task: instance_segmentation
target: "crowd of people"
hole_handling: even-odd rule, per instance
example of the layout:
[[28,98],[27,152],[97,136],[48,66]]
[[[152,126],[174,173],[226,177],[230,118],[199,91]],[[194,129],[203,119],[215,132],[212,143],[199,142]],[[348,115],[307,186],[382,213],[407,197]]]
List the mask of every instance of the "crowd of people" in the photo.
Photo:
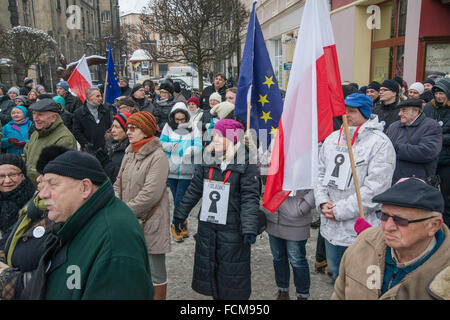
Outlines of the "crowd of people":
[[[254,163],[252,150],[259,145],[245,134],[246,122],[233,116],[237,87],[227,88],[225,75],[217,74],[212,85],[204,89],[200,96],[184,96],[179,85],[168,79],[159,85],[149,79],[130,88],[128,78],[119,78],[121,94],[113,104],[104,103],[103,87],[88,88],[85,103],[70,92],[68,83],[62,80],[56,84],[56,96],[26,77],[21,88],[0,86],[0,117],[2,128],[0,163],[0,299],[166,299],[168,283],[166,257],[171,251],[171,237],[178,246],[190,235],[187,220],[189,214],[198,214],[192,283],[193,290],[218,300],[246,300],[251,296],[251,246],[262,231],[268,233],[278,300],[289,300],[290,265],[292,269],[297,301],[310,298],[310,269],[305,253],[311,227],[319,227],[315,266],[316,272],[328,272],[334,285],[333,299],[449,299],[450,285],[450,189],[450,78],[444,78],[436,82],[430,79],[409,85],[399,77],[359,88],[358,84],[347,82],[342,84],[356,174],[353,178],[341,116],[333,119],[334,132],[319,144],[318,183],[314,190],[294,190],[274,214],[261,207],[264,185],[261,157],[270,158],[271,148]],[[355,228],[362,208],[368,230]],[[377,266],[380,275],[375,279],[367,268]],[[313,209],[319,213],[320,220],[313,223]],[[358,180],[361,204],[353,180]],[[201,201],[200,212],[190,212]],[[170,191],[174,209],[170,212]]]

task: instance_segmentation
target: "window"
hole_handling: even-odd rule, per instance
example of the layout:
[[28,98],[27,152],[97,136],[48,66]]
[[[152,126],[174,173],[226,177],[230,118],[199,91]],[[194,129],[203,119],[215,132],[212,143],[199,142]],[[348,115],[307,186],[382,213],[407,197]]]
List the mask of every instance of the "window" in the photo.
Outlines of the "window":
[[371,73],[371,81],[383,82],[384,80],[391,79],[397,76],[403,77],[404,50],[406,26],[407,0],[391,0],[380,5],[381,23],[381,29],[373,29],[372,36]]

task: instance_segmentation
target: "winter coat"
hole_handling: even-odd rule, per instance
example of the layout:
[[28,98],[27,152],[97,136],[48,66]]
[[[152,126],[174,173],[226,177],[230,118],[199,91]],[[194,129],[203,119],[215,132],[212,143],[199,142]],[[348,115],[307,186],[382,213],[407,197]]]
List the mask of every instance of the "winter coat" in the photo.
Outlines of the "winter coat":
[[[439,166],[450,166],[450,101],[449,99],[446,104],[439,105],[434,98],[432,101],[427,104],[424,108],[424,113],[430,118],[435,119],[442,128],[443,139],[442,140],[442,150],[439,157]],[[440,80],[435,86],[443,90],[446,94],[450,100],[450,86],[445,85],[450,83],[450,81],[446,81]]]
[[313,190],[297,190],[293,196],[289,196],[274,213],[265,210],[266,216],[266,232],[270,235],[283,239],[293,241],[300,241],[307,240],[310,236],[310,225],[312,221],[312,215],[311,211],[315,206]]
[[144,111],[154,114],[155,108],[151,101],[147,98],[140,99],[138,100],[133,97],[131,97],[134,102],[137,107],[138,105],[139,111]]
[[13,108],[15,105],[15,103],[9,99],[9,97],[5,95],[6,96],[1,97],[0,100],[0,119],[2,126],[4,126],[13,119],[11,117],[11,112]]
[[[362,125],[357,135],[353,148],[354,158],[365,218],[372,226],[380,226],[380,219],[376,212],[382,205],[372,202],[372,198],[388,189],[391,185],[392,177],[395,169],[396,157],[394,148],[390,140],[383,132],[383,124],[379,122],[377,116],[371,114],[371,118]],[[353,228],[356,219],[360,216],[354,183],[352,178],[344,191],[332,186],[323,185],[327,166],[335,161],[331,158],[336,147],[341,133],[340,145],[346,149],[346,139],[344,130],[339,130],[332,133],[324,142],[319,152],[318,177],[318,182],[314,192],[316,208],[321,213],[320,205],[329,201],[334,202],[333,212],[337,221],[330,220],[321,215],[321,235],[333,245],[350,246],[356,238],[356,233]],[[356,128],[350,127],[350,135],[352,138]]]
[[16,138],[20,141],[24,141],[27,143],[29,140],[29,129],[33,123],[27,118],[25,118],[26,122],[22,123],[23,124],[18,125],[13,121],[11,121],[6,125],[2,128],[2,132],[1,147],[6,149],[6,153],[17,154],[22,154],[24,147],[20,148],[15,148],[12,143],[8,142],[8,138]]
[[17,221],[20,209],[31,199],[34,193],[35,189],[34,185],[28,177],[24,177],[26,178],[13,190],[8,192],[0,192],[0,230],[1,234],[0,245],[0,249],[3,249],[7,239],[8,234],[10,233],[12,228]]
[[442,131],[438,123],[434,119],[427,118],[425,114],[421,113],[417,119],[412,124],[408,126],[398,121],[394,122],[387,130],[386,135],[390,138],[396,152],[397,159],[392,183],[396,183],[401,178],[414,176],[428,182],[436,173],[438,159],[442,146]]
[[107,109],[102,103],[98,108],[98,114],[99,122],[97,123],[88,108],[86,102],[81,108],[77,109],[73,115],[73,132],[75,137],[80,144],[82,148],[85,148],[88,143],[92,143],[95,149],[102,148],[105,146],[104,134],[111,127],[113,120],[112,110]]
[[[361,300],[429,300],[434,298],[427,290],[428,286],[438,272],[449,266],[450,256],[450,233],[448,228],[444,223],[441,229],[445,237],[444,241],[434,254],[420,266],[405,277],[396,285],[381,295],[381,287],[385,270],[386,260],[385,262],[386,250],[390,250],[385,243],[381,228],[370,228],[364,231],[359,235],[354,244],[347,249],[344,254],[341,261],[339,275],[335,284],[332,299]],[[374,283],[372,289],[367,286],[371,279],[379,279],[379,288]]]
[[39,174],[36,170],[36,164],[43,149],[48,146],[55,145],[63,146],[69,149],[76,150],[77,148],[77,144],[75,138],[69,130],[64,125],[61,117],[58,117],[56,121],[48,128],[43,130],[33,132],[28,143],[25,145],[24,150],[23,159],[27,165],[27,174],[34,184]]
[[386,105],[385,106],[384,102],[380,101],[375,105],[374,106],[372,110],[372,114],[376,114],[378,117],[379,123],[384,122],[384,128],[383,132],[386,133],[387,130],[390,125],[396,121],[400,120],[400,118],[398,114],[399,110],[397,106],[400,101],[398,98],[394,103]]
[[203,131],[202,124],[203,126],[202,120],[203,116],[203,112],[202,109],[198,108],[197,109],[197,110],[193,112],[189,111],[190,117],[190,122],[192,127],[198,128],[198,129],[201,135]]
[[[227,217],[225,226],[199,220],[197,233],[194,237],[196,241],[192,286],[193,290],[201,294],[212,296],[217,299],[234,300],[249,299],[251,292],[250,245],[243,243],[243,234],[250,234],[257,235],[258,229],[258,214],[260,198],[259,175],[256,165],[249,163],[248,149],[238,143],[236,152],[224,171],[221,170],[221,164],[208,157],[201,166],[197,168],[194,176],[182,200],[176,209],[174,217],[185,220],[193,208],[203,196],[204,179],[209,179],[210,170],[212,167],[212,181],[224,181],[227,171],[231,172],[227,181],[230,185]],[[238,164],[237,159],[245,149],[245,164]]]
[[[168,158],[170,170],[169,178],[174,179],[192,179],[194,171],[194,164],[200,164],[202,160],[202,145],[200,133],[196,128],[189,127],[190,123],[189,122],[190,116],[188,110],[185,106],[183,108],[174,106],[169,116],[169,122],[165,125],[160,138],[164,151]],[[184,113],[188,122],[180,125],[175,124],[174,119],[174,114],[180,111]],[[178,144],[176,150],[172,150],[175,144]]]
[[212,85],[205,88],[202,93],[199,100],[200,100],[200,108],[204,110],[205,110],[209,108],[209,99],[212,93],[216,92],[220,94],[223,102],[226,100],[226,89],[227,89],[225,85],[222,87],[217,91],[215,90],[214,85]]
[[122,96],[130,96],[132,91],[132,87],[131,89],[128,85],[125,87],[120,87],[121,95]]
[[75,111],[83,105],[83,103],[78,97],[74,95],[69,92],[67,92],[64,98],[65,100],[65,110],[73,114]]
[[136,154],[131,145],[127,147],[117,179],[114,185],[115,194],[125,202],[139,219],[144,219],[156,205],[158,205],[156,210],[150,219],[148,219],[144,226],[144,233],[147,245],[148,254],[164,254],[170,252],[170,237],[169,233],[170,223],[169,198],[166,184],[169,171],[169,166],[167,158],[163,151],[159,138],[155,137],[147,143]]
[[31,90],[34,88],[31,87],[25,86],[21,88],[20,87],[19,94],[24,96],[26,97]]
[[[44,295],[45,300],[90,300],[97,299],[108,300],[141,299],[145,300],[153,298],[153,290],[149,264],[143,233],[137,220],[130,209],[120,200],[116,198],[111,184],[108,180],[68,219],[54,237],[60,244],[60,248],[49,264]],[[70,276],[78,275],[78,288],[73,285],[75,281],[70,282]],[[73,266],[79,267],[74,271]],[[35,299],[37,298],[32,296],[26,296]]]
[[117,141],[113,140],[106,142],[106,149],[107,157],[103,162],[102,160],[102,165],[106,173],[110,179],[113,184],[115,182],[125,153],[126,148],[129,146],[129,141],[126,137],[123,141]]
[[[169,115],[175,103],[173,100],[173,97],[170,97],[169,100],[159,100],[155,102],[155,107],[153,115],[155,116],[159,129],[162,130],[168,121],[169,119]],[[158,136],[162,133],[160,132],[159,131]]]

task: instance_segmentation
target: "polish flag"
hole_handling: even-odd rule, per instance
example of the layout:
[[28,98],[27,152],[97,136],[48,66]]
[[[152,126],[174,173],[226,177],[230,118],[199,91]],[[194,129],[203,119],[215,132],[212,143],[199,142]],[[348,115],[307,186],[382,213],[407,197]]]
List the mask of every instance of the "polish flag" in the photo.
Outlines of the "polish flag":
[[345,108],[340,76],[335,42],[332,30],[329,11],[324,0],[307,0],[305,5],[297,42],[282,114],[275,141],[262,205],[271,212],[275,212],[288,196],[291,191],[315,188],[317,183],[318,161],[318,142],[322,141],[333,132],[333,117],[345,114]]
[[79,60],[79,61],[76,67],[67,81],[72,92],[74,92],[81,100],[84,103],[86,99],[86,90],[92,86],[92,82],[90,73],[86,59],[85,55]]

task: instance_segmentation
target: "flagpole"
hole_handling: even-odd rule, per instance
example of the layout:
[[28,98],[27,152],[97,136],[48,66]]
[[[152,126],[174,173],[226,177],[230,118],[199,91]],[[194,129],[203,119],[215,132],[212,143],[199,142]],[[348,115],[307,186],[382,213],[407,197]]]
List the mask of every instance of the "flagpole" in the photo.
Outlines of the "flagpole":
[[348,124],[347,117],[345,113],[342,117],[345,133],[349,154],[351,165],[352,173],[355,186],[358,204],[360,215],[360,217],[364,219],[364,212],[362,204],[362,200],[360,192],[359,183],[357,176],[356,168],[350,138]]
[[107,67],[106,74],[106,78],[104,91],[103,104],[105,104],[106,100],[106,92],[108,85],[108,69]]

